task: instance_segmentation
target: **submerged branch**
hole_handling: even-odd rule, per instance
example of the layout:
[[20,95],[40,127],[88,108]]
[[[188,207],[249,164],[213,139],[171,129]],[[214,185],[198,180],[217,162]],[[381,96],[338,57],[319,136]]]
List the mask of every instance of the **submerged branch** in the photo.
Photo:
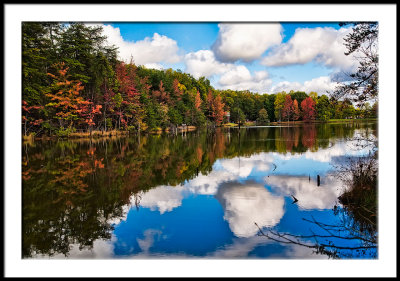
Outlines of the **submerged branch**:
[[[284,244],[292,244],[301,246],[316,250],[316,254],[324,254],[334,258],[339,258],[338,250],[347,250],[351,251],[366,250],[372,250],[377,248],[376,239],[371,239],[367,237],[363,236],[361,232],[356,232],[358,235],[353,234],[345,225],[332,225],[323,223],[316,220],[313,216],[311,220],[303,218],[303,220],[312,223],[328,233],[329,234],[317,234],[310,229],[311,234],[307,235],[298,235],[287,233],[281,233],[273,230],[263,231],[255,221],[255,224],[259,231],[258,235],[266,237],[276,242]],[[330,239],[338,239],[342,241],[350,240],[355,241],[360,241],[360,244],[356,245],[340,245],[331,241],[327,241]],[[350,232],[350,236],[344,236],[340,235],[341,230]],[[325,239],[328,243],[321,242],[317,239]],[[316,242],[303,241],[306,239],[312,239]]]

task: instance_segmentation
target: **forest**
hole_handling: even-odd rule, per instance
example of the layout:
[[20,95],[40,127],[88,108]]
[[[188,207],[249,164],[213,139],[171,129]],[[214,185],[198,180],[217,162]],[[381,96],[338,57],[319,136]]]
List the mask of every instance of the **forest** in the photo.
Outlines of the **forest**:
[[167,69],[163,70],[150,69],[136,65],[133,60],[126,62],[118,60],[118,49],[114,46],[108,46],[106,37],[102,35],[102,27],[75,23],[64,24],[52,22],[22,22],[22,136],[69,136],[73,133],[112,132],[150,132],[168,130],[183,125],[200,127],[207,126],[221,126],[228,123],[244,124],[248,121],[260,126],[269,122],[327,120],[340,119],[377,118],[377,102],[372,105],[367,102],[360,107],[355,107],[349,99],[340,99],[332,95],[313,92],[307,93],[294,89],[289,92],[267,93],[254,93],[249,91],[219,90],[211,86],[209,80],[203,76],[198,79],[180,70]]

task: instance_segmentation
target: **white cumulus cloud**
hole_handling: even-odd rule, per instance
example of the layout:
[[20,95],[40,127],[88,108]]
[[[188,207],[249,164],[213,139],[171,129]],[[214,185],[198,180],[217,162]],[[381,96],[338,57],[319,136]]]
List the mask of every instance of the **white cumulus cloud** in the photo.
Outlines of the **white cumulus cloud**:
[[118,47],[119,57],[122,61],[130,62],[131,56],[135,64],[140,65],[147,65],[149,68],[154,66],[158,69],[160,69],[160,63],[164,62],[169,63],[176,63],[180,61],[179,48],[176,41],[164,35],[154,33],[152,37],[147,37],[142,40],[134,41],[127,41],[122,36],[119,28],[115,28],[110,25],[102,25],[103,29],[103,35],[107,35],[107,41],[110,45],[114,45]]
[[292,90],[299,91],[303,91],[307,93],[312,92],[310,91],[316,92],[320,95],[325,94],[328,92],[333,91],[338,84],[330,79],[332,78],[328,76],[321,76],[305,82],[304,83],[284,81],[280,82],[272,87],[271,88],[271,93],[275,93],[284,91],[289,92]]
[[338,30],[328,27],[323,28],[318,27],[316,28],[298,28],[293,36],[289,41],[274,48],[269,55],[264,58],[261,63],[268,66],[283,66],[293,64],[305,64],[312,61],[323,64],[323,65],[344,70],[354,69],[356,62],[352,57],[344,55],[346,48],[343,43],[344,43],[343,38],[352,30],[348,28],[342,28]]
[[154,69],[161,70],[165,68],[161,65],[162,64],[157,63],[148,63],[144,64],[145,67],[149,69]]
[[242,90],[248,90],[252,92],[264,93],[268,91],[272,85],[272,81],[269,77],[268,72],[264,71],[255,71],[253,75],[250,72],[246,67],[242,65],[238,65],[233,67],[232,69],[224,73],[220,78],[218,82],[221,89]]
[[185,71],[189,73],[197,79],[202,76],[209,78],[215,75],[220,75],[218,82],[219,89],[244,90],[248,90],[254,92],[267,92],[273,81],[269,79],[268,71],[256,71],[252,74],[245,65],[237,65],[230,63],[224,63],[217,60],[213,52],[209,50],[199,50],[199,51],[186,54],[184,59],[186,66]]
[[184,59],[186,66],[186,71],[193,75],[197,79],[202,76],[206,77],[210,77],[216,74],[221,74],[228,71],[234,67],[232,64],[222,63],[216,60],[213,52],[209,50],[201,50],[189,53],[185,55]]
[[258,24],[250,23],[230,24],[224,23],[219,25],[219,32],[218,37],[211,49],[215,52],[217,59],[224,62],[233,62],[238,60],[247,61],[251,61],[260,58],[263,53],[270,47],[281,43],[282,39],[282,26],[277,23],[262,23]]

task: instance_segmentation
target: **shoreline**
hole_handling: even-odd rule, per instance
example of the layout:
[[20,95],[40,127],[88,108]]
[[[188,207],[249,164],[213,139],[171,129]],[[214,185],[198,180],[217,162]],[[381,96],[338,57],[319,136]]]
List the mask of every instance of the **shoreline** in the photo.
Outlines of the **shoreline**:
[[[100,139],[114,137],[121,137],[133,135],[137,135],[138,132],[126,131],[112,130],[107,132],[101,131],[92,131],[92,135],[88,132],[78,132],[72,133],[68,136],[64,136],[60,137],[55,135],[51,136],[44,135],[38,137],[30,135],[26,136],[22,136],[23,142],[28,142],[36,140],[44,140],[65,139],[69,140],[74,139]],[[366,122],[364,121],[378,121],[378,118],[368,118],[366,119],[340,119],[322,120],[300,121],[283,121],[279,122],[277,121],[268,123],[264,125],[256,125],[255,122],[248,122],[247,125],[243,125],[239,128],[249,128],[272,126],[309,124],[334,123]],[[160,128],[152,130],[139,132],[140,133],[153,135],[159,135],[165,133],[174,134],[170,128],[163,129]],[[197,130],[207,128],[192,126],[180,126],[176,128],[176,133],[181,133],[192,132]],[[220,126],[220,128],[238,128],[238,124],[234,123],[228,123]]]

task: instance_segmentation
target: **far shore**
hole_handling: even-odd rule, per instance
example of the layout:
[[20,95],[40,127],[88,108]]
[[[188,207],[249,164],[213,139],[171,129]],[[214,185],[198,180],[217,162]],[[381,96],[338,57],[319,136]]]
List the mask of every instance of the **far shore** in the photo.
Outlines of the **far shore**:
[[[308,124],[313,123],[311,124],[319,123],[317,124],[324,123],[338,123],[349,122],[370,121],[376,121],[379,119],[375,118],[365,118],[363,119],[338,119],[322,120],[296,121],[278,121],[270,122],[260,125],[253,121],[250,121],[246,122],[240,126],[241,128],[250,127],[254,127],[273,126],[283,125],[304,124]],[[239,127],[237,123],[228,123],[221,125],[224,127]]]
[[[53,136],[47,136],[45,135],[37,137],[33,135],[23,136],[23,141],[27,142],[35,140],[50,140],[59,138],[68,139],[93,139],[91,138],[99,139],[106,138],[124,136],[135,135],[138,133],[133,131],[119,130],[102,131],[98,130],[94,130],[91,134],[88,132],[76,132],[72,133],[68,136],[63,137]],[[366,119],[340,119],[322,120],[300,121],[281,121],[271,122],[263,124],[257,124],[253,121],[246,122],[240,126],[241,128],[260,127],[270,126],[310,124],[323,123],[340,123],[347,122],[370,121],[377,121],[377,118],[368,118]],[[146,134],[152,134],[173,133],[170,128],[163,129],[161,128],[156,128],[156,129],[144,131],[141,133]],[[177,126],[175,133],[180,133],[196,131],[198,128],[195,126]],[[228,128],[237,128],[239,127],[237,123],[226,123],[221,125],[221,127]]]

